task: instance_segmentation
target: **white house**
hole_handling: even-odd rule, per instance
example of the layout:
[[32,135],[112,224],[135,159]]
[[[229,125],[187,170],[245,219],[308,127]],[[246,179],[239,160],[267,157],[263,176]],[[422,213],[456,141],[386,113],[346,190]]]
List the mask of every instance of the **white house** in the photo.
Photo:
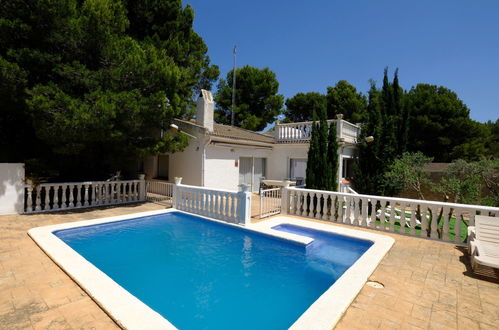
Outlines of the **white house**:
[[[306,166],[312,122],[305,122],[285,124],[277,124],[272,132],[259,133],[232,126],[217,124],[213,122],[214,108],[212,93],[203,89],[197,101],[197,113],[196,120],[189,121],[181,120],[174,120],[180,131],[189,134],[190,143],[184,151],[171,154],[163,154],[147,158],[144,163],[144,171],[148,179],[160,179],[170,181],[175,177],[183,177],[183,183],[191,185],[204,186],[223,189],[236,190],[239,184],[244,183],[248,184],[252,187],[252,191],[258,191],[261,178],[280,180],[288,178],[294,180],[303,181],[306,176]],[[340,183],[351,176],[350,165],[360,130],[359,126],[350,123],[341,119],[329,120],[329,124],[336,124],[339,143],[339,169],[338,176]]]

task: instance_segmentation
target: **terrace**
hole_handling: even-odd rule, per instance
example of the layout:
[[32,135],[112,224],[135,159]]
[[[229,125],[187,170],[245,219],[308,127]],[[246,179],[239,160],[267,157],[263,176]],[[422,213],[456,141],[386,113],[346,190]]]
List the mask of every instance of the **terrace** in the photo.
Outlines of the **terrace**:
[[[384,288],[374,288],[367,284],[362,289],[337,325],[336,329],[357,328],[367,329],[382,328],[440,328],[493,329],[499,327],[499,272],[483,266],[472,272],[465,247],[451,243],[386,232],[382,233],[394,238],[396,242],[368,280],[383,283]],[[81,328],[119,328],[107,314],[29,238],[26,232],[33,227],[161,209],[163,205],[147,203],[122,206],[108,206],[98,209],[94,208],[39,214],[8,215],[0,217],[0,230],[2,239],[0,243],[0,291],[3,298],[0,311],[0,327],[4,329]],[[341,223],[293,215],[287,215],[304,220],[324,223],[330,226],[353,227]],[[179,203],[178,208],[193,208],[195,204]],[[191,194],[197,189],[187,188],[181,192]],[[216,190],[213,193],[220,197],[229,197]],[[357,227],[358,230],[373,231],[367,227]],[[252,223],[267,220],[251,219]]]
[[[280,123],[275,126],[275,139],[277,143],[308,143],[310,140],[313,122]],[[356,143],[360,132],[360,126],[351,123],[340,118],[332,120],[328,120],[328,125],[336,124],[338,138],[340,142],[352,143]]]

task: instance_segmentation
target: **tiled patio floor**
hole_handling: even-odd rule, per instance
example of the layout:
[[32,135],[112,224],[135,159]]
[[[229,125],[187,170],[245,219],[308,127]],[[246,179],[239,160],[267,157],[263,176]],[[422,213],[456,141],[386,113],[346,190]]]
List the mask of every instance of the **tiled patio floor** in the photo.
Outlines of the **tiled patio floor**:
[[[337,326],[338,329],[416,328],[463,329],[499,329],[499,274],[487,268],[479,269],[480,274],[476,275],[471,272],[465,251],[449,244],[396,235],[391,235],[396,239],[396,243],[370,278],[384,284],[386,288],[378,289],[365,286]],[[51,214],[0,216],[0,329],[111,329],[118,328],[108,316],[62,271],[42,252],[26,233],[28,229],[38,226],[146,211],[164,208],[155,204],[143,204],[103,209]]]

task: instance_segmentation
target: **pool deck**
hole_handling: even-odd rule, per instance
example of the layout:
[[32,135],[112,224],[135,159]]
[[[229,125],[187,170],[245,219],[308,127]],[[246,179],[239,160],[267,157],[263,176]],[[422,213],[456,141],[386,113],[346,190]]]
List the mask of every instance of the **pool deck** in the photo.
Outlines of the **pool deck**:
[[[434,329],[499,329],[499,272],[485,267],[479,269],[473,274],[465,250],[451,244],[386,233],[395,239],[395,244],[369,279],[385,284],[383,290],[365,286],[337,325],[336,329]],[[45,225],[99,218],[160,209],[165,206],[148,203],[144,204],[48,214],[0,216],[0,329],[114,329],[118,327],[84,291],[42,252],[26,233],[28,229]]]

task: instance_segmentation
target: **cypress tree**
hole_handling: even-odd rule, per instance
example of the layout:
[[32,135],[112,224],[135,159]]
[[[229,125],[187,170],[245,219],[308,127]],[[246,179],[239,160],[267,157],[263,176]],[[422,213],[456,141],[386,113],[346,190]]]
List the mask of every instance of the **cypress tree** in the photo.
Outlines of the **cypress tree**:
[[381,110],[383,119],[382,123],[384,127],[383,143],[382,147],[383,149],[382,156],[386,162],[390,163],[396,156],[398,150],[397,137],[396,139],[397,127],[396,123],[397,119],[394,108],[393,87],[389,82],[388,77],[388,70],[389,69],[385,68],[383,81],[381,103]]
[[330,166],[327,155],[328,153],[328,129],[326,109],[321,109],[319,115],[320,122],[319,125],[318,143],[317,154],[317,169],[318,177],[316,182],[317,186],[316,188],[322,190],[328,190],[329,186],[328,182],[329,178],[328,177],[330,173]]
[[[376,87],[374,81],[371,81],[371,87],[368,93],[367,122],[363,125],[359,139],[361,142],[358,146],[357,160],[354,164],[354,180],[353,178],[354,187],[358,192],[379,195],[383,193],[383,177],[385,162],[382,157],[384,141],[384,136],[383,117],[381,113],[381,93]],[[370,135],[374,136],[374,142],[367,144],[364,138]]]
[[328,136],[327,155],[327,161],[329,165],[327,177],[328,180],[326,190],[333,191],[337,191],[338,189],[337,170],[338,172],[338,151],[339,145],[337,139],[337,133],[336,124],[332,123],[329,128]]
[[318,129],[316,121],[317,117],[316,111],[314,109],[313,114],[313,119],[311,135],[309,145],[307,164],[306,175],[306,185],[308,189],[315,189],[317,184],[317,159],[318,137]]
[[408,109],[404,106],[403,102],[403,98],[404,90],[399,86],[398,71],[398,67],[395,71],[394,77],[392,85],[393,96],[394,118],[396,130],[397,156],[402,154],[406,151],[407,143],[408,127],[407,123],[408,119]]

